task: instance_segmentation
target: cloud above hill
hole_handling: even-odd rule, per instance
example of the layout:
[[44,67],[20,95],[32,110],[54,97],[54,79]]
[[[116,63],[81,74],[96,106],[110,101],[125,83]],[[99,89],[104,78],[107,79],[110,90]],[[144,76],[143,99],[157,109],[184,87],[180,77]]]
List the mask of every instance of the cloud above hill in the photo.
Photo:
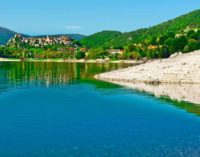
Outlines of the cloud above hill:
[[63,28],[73,30],[76,29],[81,29],[81,27],[77,25],[68,25]]

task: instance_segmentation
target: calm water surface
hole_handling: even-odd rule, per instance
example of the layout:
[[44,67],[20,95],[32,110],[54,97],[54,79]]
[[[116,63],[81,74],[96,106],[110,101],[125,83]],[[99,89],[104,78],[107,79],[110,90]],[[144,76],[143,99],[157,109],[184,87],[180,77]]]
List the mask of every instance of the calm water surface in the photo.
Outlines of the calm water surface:
[[158,99],[146,94],[115,85],[95,80],[91,77],[95,74],[124,67],[128,65],[108,64],[80,64],[58,63],[11,63],[0,63],[0,157],[113,157],[180,157],[196,157],[200,156],[200,107],[187,103],[181,103],[165,99]]

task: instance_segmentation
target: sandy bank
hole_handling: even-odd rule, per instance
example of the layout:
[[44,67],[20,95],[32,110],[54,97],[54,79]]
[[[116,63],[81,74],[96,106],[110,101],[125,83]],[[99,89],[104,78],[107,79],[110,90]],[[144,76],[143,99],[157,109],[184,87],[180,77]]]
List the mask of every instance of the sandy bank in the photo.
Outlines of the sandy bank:
[[21,60],[19,59],[12,59],[4,58],[0,58],[0,62],[19,62]]
[[[61,59],[27,59],[24,61],[29,62],[61,62],[76,63],[114,63],[118,64],[122,63],[127,64],[132,64],[136,65],[141,64],[145,62],[145,60],[136,61],[134,60],[117,60],[115,61],[103,59],[90,60],[80,59],[82,60],[68,59],[70,60],[66,59],[67,60]],[[14,59],[4,58],[0,58],[0,62],[19,62],[22,60],[18,59]]]
[[128,68],[105,73],[95,76],[98,79],[107,81],[119,84],[125,86],[144,91],[149,92],[157,96],[168,96],[173,99],[191,102],[191,103],[200,104],[200,51],[196,51],[191,53],[185,54],[174,55],[167,59],[152,61],[136,66]]

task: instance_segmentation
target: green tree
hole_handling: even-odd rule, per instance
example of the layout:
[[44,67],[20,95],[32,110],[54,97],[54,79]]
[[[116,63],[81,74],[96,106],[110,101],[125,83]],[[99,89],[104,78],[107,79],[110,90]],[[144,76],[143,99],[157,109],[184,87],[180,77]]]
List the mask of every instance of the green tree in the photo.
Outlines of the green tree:
[[158,43],[161,45],[165,44],[164,43],[168,38],[168,36],[164,35],[162,36],[160,36],[158,40]]
[[81,51],[77,51],[75,54],[75,58],[77,59],[81,59],[85,58],[85,53]]
[[175,52],[176,50],[175,51],[176,43],[174,38],[170,38],[166,40],[164,44],[164,45],[168,47],[168,49],[171,54]]
[[187,36],[188,39],[193,39],[197,40],[198,38],[198,34],[193,30],[189,30],[191,31],[188,31],[186,36]]
[[150,37],[146,39],[145,40],[144,42],[148,45],[157,45],[157,39],[154,35],[153,37]]
[[136,47],[135,45],[131,44],[129,44],[125,49],[126,52],[131,52],[135,51]]
[[184,52],[192,52],[192,51],[200,49],[200,42],[196,40],[192,39],[191,38],[186,46],[185,45]]
[[169,38],[175,38],[175,33],[170,31],[166,33],[166,36]]
[[188,41],[186,37],[185,36],[181,36],[181,37],[175,39],[175,51],[183,51],[184,47],[188,44]]
[[196,32],[197,36],[197,40],[200,40],[200,30],[199,30]]

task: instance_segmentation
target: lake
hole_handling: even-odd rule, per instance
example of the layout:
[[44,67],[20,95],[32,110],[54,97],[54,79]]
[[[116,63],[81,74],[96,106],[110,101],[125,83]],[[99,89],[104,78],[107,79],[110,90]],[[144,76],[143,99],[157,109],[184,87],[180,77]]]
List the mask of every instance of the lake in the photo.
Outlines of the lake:
[[21,63],[7,62],[5,63],[0,63],[0,157],[144,157],[196,157],[200,156],[200,106],[184,102],[173,101],[167,98],[156,98],[149,94],[143,93],[117,85],[100,81],[93,79],[94,74],[130,66],[121,64],[83,64],[79,63],[75,64],[71,63]]

